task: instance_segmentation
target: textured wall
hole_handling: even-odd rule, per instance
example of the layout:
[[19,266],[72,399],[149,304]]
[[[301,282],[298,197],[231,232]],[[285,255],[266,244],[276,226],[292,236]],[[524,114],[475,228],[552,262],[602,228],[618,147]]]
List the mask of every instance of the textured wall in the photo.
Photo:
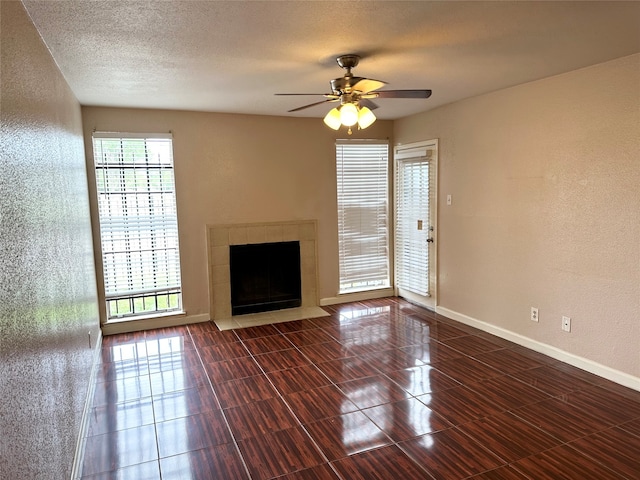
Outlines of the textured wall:
[[[640,54],[470,99],[395,122],[395,140],[404,143],[439,137],[439,305],[636,377],[640,376]],[[561,332],[561,316],[572,317],[572,333]],[[539,324],[529,320],[530,306],[539,307]],[[452,206],[446,206],[446,194],[452,194]]]
[[1,1],[1,106],[2,138],[0,176],[0,477],[13,480],[69,479],[90,373],[93,350],[89,347],[88,332],[96,339],[99,331],[80,108],[19,2]]
[[[207,314],[209,309],[206,234],[206,224],[256,223],[301,220],[318,220],[319,298],[336,297],[338,288],[338,261],[335,138],[347,136],[343,129],[337,133],[326,127],[320,119],[294,118],[177,111],[82,107],[88,162],[92,162],[91,132],[95,129],[102,131],[147,132],[173,132],[173,137],[184,306],[188,315]],[[378,121],[362,132],[354,131],[353,138],[388,138],[392,132],[392,121]]]

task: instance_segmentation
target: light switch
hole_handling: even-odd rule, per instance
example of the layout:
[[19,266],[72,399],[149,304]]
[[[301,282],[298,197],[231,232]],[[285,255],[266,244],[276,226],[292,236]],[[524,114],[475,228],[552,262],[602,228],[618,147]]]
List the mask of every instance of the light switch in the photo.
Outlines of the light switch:
[[447,205],[452,205],[452,196],[453,195],[449,194],[447,196]]
[[423,221],[421,220],[417,220],[417,230],[423,230]]

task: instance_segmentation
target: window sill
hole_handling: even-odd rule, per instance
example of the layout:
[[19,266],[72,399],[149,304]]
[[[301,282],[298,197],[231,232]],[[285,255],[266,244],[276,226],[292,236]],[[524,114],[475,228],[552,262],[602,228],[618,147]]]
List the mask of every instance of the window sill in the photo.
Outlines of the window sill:
[[386,284],[386,286],[379,286],[362,288],[354,289],[350,290],[340,291],[338,295],[340,296],[358,294],[366,294],[367,292],[371,292],[383,290],[388,290],[394,288]]
[[195,320],[191,317],[187,316],[186,311],[181,310],[179,311],[174,311],[163,314],[155,314],[140,316],[111,319],[101,325],[103,335],[110,335],[122,333],[129,333],[159,328],[163,328],[183,325],[202,320]]
[[103,325],[107,325],[121,323],[127,323],[136,321],[171,317],[181,317],[186,315],[186,311],[182,310],[171,310],[173,311],[162,313],[155,313],[144,315],[140,315],[120,317],[113,318],[106,321]]
[[395,296],[395,291],[393,287],[383,287],[381,288],[372,289],[351,293],[340,293],[335,297],[321,299],[320,304],[321,306],[358,301],[369,300],[377,298],[391,297]]

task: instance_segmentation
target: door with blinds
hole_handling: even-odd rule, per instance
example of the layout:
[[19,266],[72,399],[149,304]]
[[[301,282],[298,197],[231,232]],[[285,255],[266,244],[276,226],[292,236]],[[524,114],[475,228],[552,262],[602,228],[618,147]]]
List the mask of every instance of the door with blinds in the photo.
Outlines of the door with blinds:
[[435,308],[435,249],[435,184],[437,161],[437,140],[401,146],[394,148],[395,173],[395,282],[398,295],[430,308]]

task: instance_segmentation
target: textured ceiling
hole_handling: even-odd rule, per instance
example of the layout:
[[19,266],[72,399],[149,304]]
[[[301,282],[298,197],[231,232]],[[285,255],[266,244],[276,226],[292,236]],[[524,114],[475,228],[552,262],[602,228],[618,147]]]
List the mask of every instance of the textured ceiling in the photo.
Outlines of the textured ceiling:
[[86,105],[161,108],[254,114],[322,117],[331,108],[325,104],[288,115],[287,110],[323,99],[314,96],[278,97],[274,93],[329,93],[329,80],[343,75],[334,58],[346,52],[364,56],[354,74],[388,82],[387,89],[433,89],[431,99],[379,99],[378,118],[399,118],[454,101],[640,52],[640,2],[515,2],[277,1],[151,1],[23,0],[24,5],[81,104]]

